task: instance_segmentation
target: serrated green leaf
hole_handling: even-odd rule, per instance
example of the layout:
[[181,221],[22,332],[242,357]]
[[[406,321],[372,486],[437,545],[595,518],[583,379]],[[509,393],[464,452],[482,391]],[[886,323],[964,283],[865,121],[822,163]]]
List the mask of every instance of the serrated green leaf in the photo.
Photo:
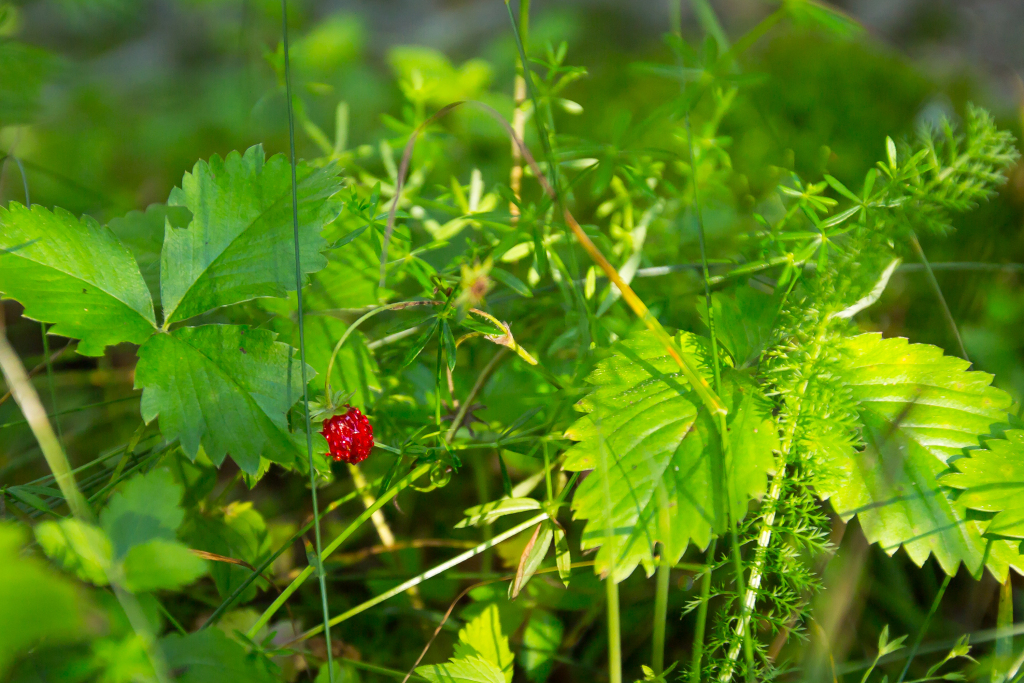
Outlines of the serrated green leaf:
[[[219,466],[228,453],[244,472],[255,474],[259,467],[261,455],[272,461],[288,466],[294,464],[296,455],[305,455],[304,438],[288,433],[286,413],[302,394],[300,366],[289,345],[274,341],[276,335],[270,331],[230,325],[208,325],[180,328],[168,334],[156,334],[139,349],[139,360],[136,370],[136,388],[143,388],[141,408],[143,418],[147,423],[159,416],[161,432],[167,440],[179,440],[186,454],[194,460],[201,445],[212,461]],[[308,377],[316,376],[313,368],[307,368]]]
[[[575,491],[572,507],[576,518],[588,519],[580,544],[583,551],[601,546],[594,569],[602,574],[609,571],[613,552],[617,582],[629,576],[638,564],[643,564],[649,577],[655,569],[653,545],[661,541],[671,562],[678,562],[690,542],[702,548],[727,525],[723,501],[715,498],[716,461],[722,458],[716,424],[655,335],[644,331],[614,345],[612,356],[598,364],[587,380],[596,389],[578,404],[587,414],[566,431],[568,437],[579,442],[568,451],[564,467],[570,471],[594,470]],[[750,498],[763,495],[778,439],[771,418],[771,406],[742,374],[726,368],[722,398],[729,408],[732,460],[724,465],[733,518],[744,518]],[[704,342],[693,334],[682,334],[680,345],[694,357],[705,358]],[[606,532],[613,529],[613,548],[606,547]],[[607,481],[612,505],[607,504],[603,478]],[[661,522],[661,510],[666,511],[669,523]]]
[[476,656],[458,659],[454,659],[446,663],[421,666],[416,669],[416,673],[432,683],[506,683],[505,677],[498,665]]
[[12,201],[7,208],[0,208],[0,250],[22,245],[19,249],[0,253],[0,293],[24,304],[26,317],[54,324],[49,333],[81,340],[77,352],[91,356],[102,355],[106,346],[126,342],[141,344],[156,328],[153,304],[138,266],[128,249],[120,243],[110,230],[87,216],[80,220],[60,208],[52,212],[40,206],[29,209]]
[[468,508],[464,512],[465,518],[455,525],[455,528],[462,528],[489,523],[503,516],[520,512],[538,510],[542,508],[540,502],[531,498],[505,498]]
[[459,640],[454,647],[454,659],[463,659],[476,656],[493,664],[503,673],[505,683],[511,683],[513,672],[513,664],[514,658],[509,646],[508,634],[503,631],[498,605],[492,603],[463,627],[458,634]]
[[131,548],[123,559],[124,586],[132,592],[149,592],[157,590],[176,589],[193,582],[207,572],[207,563],[195,555],[183,544],[162,539],[154,539]]
[[957,501],[968,508],[996,514],[987,524],[986,533],[1024,539],[1024,431],[1012,430],[1005,433],[1003,439],[991,439],[986,442],[984,449],[971,450],[968,457],[955,460],[952,464],[956,471],[943,476],[940,481],[944,485],[963,490]]
[[884,339],[878,334],[863,334],[844,342],[843,381],[850,389],[863,423],[865,448],[861,452],[850,448],[828,451],[825,460],[830,477],[819,489],[845,521],[856,515],[867,539],[892,555],[901,545],[919,567],[932,554],[946,573],[954,574],[961,562],[976,576],[984,564],[1002,582],[1009,566],[1024,566],[1014,544],[998,540],[991,545],[982,537],[983,523],[970,519],[965,505],[936,478],[947,469],[950,458],[978,445],[980,438],[1006,419],[1010,396],[991,386],[992,375],[968,371],[969,362],[944,355],[938,347],[909,343],[903,338]]
[[528,679],[534,683],[545,683],[552,670],[555,662],[554,658],[557,654],[562,642],[564,627],[561,621],[551,613],[536,609],[531,615],[523,632],[522,650],[519,655],[519,659]]
[[134,546],[155,539],[174,540],[185,514],[180,506],[183,490],[167,469],[158,469],[129,479],[118,492],[114,494],[100,516],[101,526],[111,542],[115,559],[121,559]]
[[21,547],[25,541],[25,530],[0,522],[0,676],[5,675],[16,657],[44,640],[51,646],[74,641],[88,634],[85,621],[86,607],[84,597],[76,586],[64,576],[53,571],[42,562],[22,554]]
[[128,247],[134,256],[153,301],[158,305],[160,300],[160,261],[166,225],[176,228],[186,228],[191,218],[191,213],[184,207],[153,204],[144,211],[132,211],[122,217],[112,219],[108,224],[109,229],[113,232],[124,246]]
[[110,541],[101,529],[75,519],[64,519],[59,521],[44,521],[34,527],[35,536],[46,555],[65,570],[95,585],[104,586],[109,583],[108,573],[112,566],[112,550]]
[[[266,159],[261,145],[255,145],[243,154],[232,152],[223,159],[215,155],[208,161],[199,161],[172,192],[167,204],[188,207],[194,218],[187,229],[167,229],[161,259],[161,291],[166,325],[192,317],[212,309],[260,297],[282,296],[296,287],[290,164],[283,154]],[[341,186],[333,166],[315,170],[303,165],[297,169],[301,267],[304,276],[324,268],[328,263],[322,253],[328,246],[320,231],[339,214],[340,204],[331,198]]]

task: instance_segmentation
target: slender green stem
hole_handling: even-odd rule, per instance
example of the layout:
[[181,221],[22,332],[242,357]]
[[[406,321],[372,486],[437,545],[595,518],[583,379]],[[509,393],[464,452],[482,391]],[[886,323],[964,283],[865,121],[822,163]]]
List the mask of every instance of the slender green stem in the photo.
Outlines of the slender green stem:
[[911,243],[927,274],[929,283],[939,302],[944,317],[957,343],[962,359],[970,360],[957,325],[941,289],[930,263],[925,254],[915,233],[911,232]]
[[671,564],[666,555],[664,545],[660,553],[662,554],[661,561],[657,572],[655,602],[653,620],[652,653],[652,668],[657,676],[664,670],[665,637],[667,617],[668,597],[671,578]]
[[[717,417],[718,429],[721,445],[721,456],[716,463],[717,475],[714,480],[716,491],[716,500],[720,506],[720,518],[725,520],[730,532],[732,556],[736,584],[742,610],[746,610],[747,600],[739,541],[738,526],[731,509],[728,466],[731,466],[731,446],[726,415],[719,413]],[[688,110],[685,119],[688,142],[687,148],[691,173],[691,180],[695,212],[697,218],[698,240],[700,249],[707,315],[712,355],[712,364],[715,392],[719,397],[723,396],[720,359],[713,303],[710,286],[710,275],[706,247],[706,239],[697,181],[696,157],[693,147],[693,133]],[[743,647],[749,677],[754,665],[752,640],[747,620],[741,612]]]
[[[215,623],[220,617],[234,602],[243,591],[254,581],[279,557],[290,548],[295,541],[310,530],[314,526],[314,521],[310,520],[272,554],[253,570],[250,574],[217,608],[200,628],[202,630]],[[328,514],[342,505],[358,497],[364,490],[358,489],[334,501],[325,507],[320,516],[321,521]],[[380,485],[383,478],[379,478],[369,484],[365,490],[371,490]]]
[[[401,593],[430,579],[504,541],[538,524],[547,518],[547,513],[541,513],[479,545],[405,582],[333,618],[330,623],[334,626]],[[318,626],[304,633],[293,642],[304,640],[318,634],[323,630],[323,626]]]
[[704,637],[706,626],[712,576],[717,543],[717,539],[712,539],[706,555],[707,567],[701,579],[700,602],[697,613],[689,678],[689,683],[700,683],[704,645]]
[[291,182],[292,213],[297,304],[297,322],[299,334],[300,365],[308,463],[317,557],[317,565],[325,635],[329,683],[333,683],[334,673],[331,637],[329,625],[329,610],[325,575],[322,566],[322,545],[317,496],[316,470],[313,459],[312,428],[308,392],[308,379],[304,327],[303,289],[301,259],[295,143],[295,116],[292,95],[289,53],[287,0],[281,0],[282,12],[282,37],[288,120]]
[[622,678],[621,625],[618,586],[613,577],[610,573],[605,579],[607,606],[609,679],[610,683],[622,683]]
[[62,425],[59,416],[59,412],[56,389],[47,331],[46,322],[40,324],[42,333],[43,352],[46,365],[47,381],[51,400],[51,409],[55,416],[53,420],[62,449],[66,452],[67,448],[62,429]]
[[[319,565],[328,557],[364,523],[370,518],[374,512],[382,507],[401,491],[421,476],[428,473],[431,467],[431,463],[425,463],[417,467],[379,497],[374,504],[365,510],[337,537],[319,554]],[[314,567],[310,565],[305,568],[264,612],[248,632],[248,637],[253,638],[258,631],[266,625],[273,616],[314,571]]]
[[944,579],[919,630],[914,642],[910,650],[904,667],[896,683],[903,683],[904,680],[920,646],[923,639],[927,632],[933,617],[937,609],[952,578],[952,575],[947,574]]

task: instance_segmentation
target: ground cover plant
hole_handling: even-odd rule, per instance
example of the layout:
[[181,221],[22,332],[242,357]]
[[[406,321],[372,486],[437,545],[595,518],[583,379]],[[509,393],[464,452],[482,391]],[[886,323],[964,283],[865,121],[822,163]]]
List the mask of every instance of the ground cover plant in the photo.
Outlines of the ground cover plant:
[[[1024,659],[1014,620],[1014,575],[1024,574],[1024,433],[1013,255],[1020,194],[1018,139],[984,107],[934,98],[935,84],[874,48],[853,19],[816,0],[773,3],[753,27],[730,37],[705,1],[688,4],[699,24],[684,27],[682,7],[668,3],[664,41],[619,70],[590,72],[563,38],[565,24],[510,1],[496,63],[404,45],[388,52],[389,86],[363,72],[358,25],[344,15],[312,18],[290,2],[244,3],[245,39],[265,41],[248,72],[247,132],[209,145],[203,120],[182,119],[165,145],[107,113],[74,141],[46,113],[91,86],[68,82],[66,62],[16,36],[31,8],[0,4],[0,139],[5,147],[0,187],[0,291],[2,298],[0,434],[0,679],[7,681],[424,681],[451,683],[578,681],[1022,681]],[[156,201],[139,202],[114,170],[139,144],[178,164],[176,146],[203,147]],[[860,89],[852,103],[869,111],[878,81],[906,96],[901,112],[851,113],[843,101],[817,102],[826,84]],[[93,177],[110,183],[96,198],[60,161],[69,147],[96,148]],[[132,16],[133,9],[100,3],[66,10],[80,19]],[[372,95],[390,86],[394,103],[384,112]],[[226,3],[184,10],[217,18]],[[219,76],[195,90],[232,88]],[[819,71],[799,72],[813,49]]]

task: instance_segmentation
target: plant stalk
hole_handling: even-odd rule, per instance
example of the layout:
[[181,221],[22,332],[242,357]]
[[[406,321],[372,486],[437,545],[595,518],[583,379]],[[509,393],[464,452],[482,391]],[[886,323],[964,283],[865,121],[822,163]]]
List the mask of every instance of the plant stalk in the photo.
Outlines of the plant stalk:
[[[356,530],[366,521],[371,518],[373,513],[388,502],[399,492],[408,486],[415,480],[429,472],[431,464],[425,463],[416,468],[376,500],[374,504],[357,517],[343,532],[324,548],[319,559],[320,564],[336,550]],[[264,612],[247,633],[249,638],[254,638],[256,633],[267,624],[273,616],[314,571],[314,567],[310,564],[284,589],[278,597]],[[339,622],[331,621],[332,625]]]
[[652,668],[656,676],[660,675],[664,669],[665,639],[666,629],[668,598],[671,579],[671,565],[666,554],[664,546],[662,546],[662,555],[656,578],[656,590],[653,620],[652,651]]
[[704,644],[704,640],[714,561],[717,543],[717,539],[712,539],[706,555],[707,567],[701,579],[700,598],[700,603],[697,614],[697,621],[694,633],[693,648],[689,678],[689,683],[700,683]]
[[[536,525],[548,517],[545,513],[541,513],[514,527],[445,562],[440,564],[365,602],[352,608],[331,620],[330,625],[334,626],[401,593],[430,579],[504,541]],[[307,631],[291,642],[303,641],[323,631],[322,624]]]

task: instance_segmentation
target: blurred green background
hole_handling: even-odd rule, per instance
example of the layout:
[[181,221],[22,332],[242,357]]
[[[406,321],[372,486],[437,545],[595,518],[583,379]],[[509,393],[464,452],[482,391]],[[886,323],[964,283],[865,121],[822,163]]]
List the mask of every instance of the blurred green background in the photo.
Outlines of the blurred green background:
[[[50,0],[0,4],[0,202],[30,200],[106,221],[164,200],[196,160],[263,142],[269,154],[287,150],[287,123],[281,70],[279,0]],[[1024,112],[1024,1],[853,0],[835,4],[863,28],[840,37],[810,25],[786,24],[770,32],[744,57],[743,70],[752,77],[720,126],[732,158],[731,201],[706,216],[713,255],[725,253],[751,210],[772,190],[782,167],[817,181],[825,171],[853,185],[882,154],[885,136],[907,136],[918,123],[961,112],[968,100],[992,110],[1002,126],[1020,136]],[[511,116],[516,53],[503,0],[370,0],[339,2],[293,0],[289,5],[298,101],[304,123],[298,139],[300,157],[317,157],[344,132],[343,146],[379,170],[380,140],[402,141],[407,122],[457,99],[478,98]],[[664,40],[673,10],[664,0],[582,1],[533,0],[529,42],[535,55],[566,41],[568,62],[588,71],[562,93],[571,102],[558,121],[566,144],[613,145],[627,128],[679,86],[644,74],[634,63],[672,61]],[[1024,169],[1017,168],[998,198],[959,220],[951,237],[923,241],[975,367],[995,374],[997,384],[1024,400],[1024,299],[1020,288],[1024,259]],[[867,644],[887,622],[900,634],[919,626],[937,585],[933,566],[918,570],[902,559],[892,568],[877,549],[854,581],[850,614],[862,620]],[[866,327],[955,350],[956,342],[920,269],[897,273]],[[429,170],[432,184],[479,167],[486,187],[507,181],[509,145],[501,131],[469,113],[455,122],[463,134],[446,141],[446,155]],[[131,395],[132,355],[115,349],[100,359],[64,358],[55,377],[63,405],[82,405]],[[83,458],[128,439],[137,421],[136,402],[107,406],[103,421],[88,412],[67,415],[61,420],[73,454]],[[961,574],[951,590],[932,635],[938,637],[992,625],[997,587],[989,578],[976,583]],[[22,426],[4,426],[21,418],[12,402],[0,406],[0,483],[22,483],[43,473],[31,434]],[[758,0],[711,2],[729,36],[739,36],[774,9],[775,4]],[[3,303],[10,336],[30,367],[43,356],[38,325],[20,319],[17,304]],[[636,287],[681,327],[698,325],[691,298],[671,297],[652,279]],[[269,519],[304,494],[300,483],[276,483],[255,495]],[[557,670],[561,680],[586,680],[601,652],[599,637],[574,652],[583,669]],[[697,46],[705,34],[688,1],[679,10],[685,36]],[[377,630],[351,646],[372,651],[394,623],[381,611]],[[696,240],[684,234],[664,258],[695,259]],[[838,563],[860,551],[855,534],[847,534]],[[430,527],[456,521],[454,508],[423,524]],[[498,381],[488,400],[498,404],[504,386]],[[852,644],[851,658],[868,651],[864,644]],[[575,595],[587,604],[585,580]],[[414,522],[406,519],[402,530],[415,535]],[[420,643],[421,633],[410,627],[412,643]],[[580,204],[593,199],[580,190]]]

